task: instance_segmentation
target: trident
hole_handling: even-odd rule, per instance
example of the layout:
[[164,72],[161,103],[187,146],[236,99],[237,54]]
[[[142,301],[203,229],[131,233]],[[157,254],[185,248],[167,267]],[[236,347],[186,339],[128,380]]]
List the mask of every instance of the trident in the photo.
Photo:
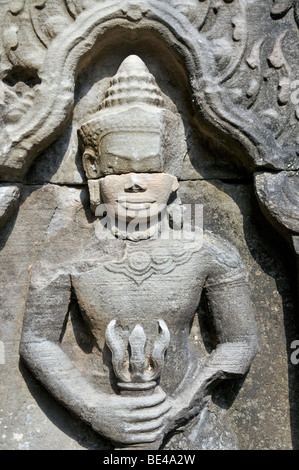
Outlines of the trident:
[[[145,350],[147,340],[146,335],[141,325],[137,324],[133,329],[127,341],[124,341],[122,337],[116,332],[116,320],[112,320],[109,324],[106,330],[106,342],[112,354],[112,363],[114,372],[119,381],[117,386],[120,388],[121,394],[135,396],[145,395],[153,393],[157,380],[161,374],[164,364],[164,356],[170,341],[170,334],[166,323],[162,320],[158,320],[159,332],[159,336],[155,341],[150,355],[146,357]],[[155,443],[131,445],[129,448],[142,449],[158,449],[161,443],[160,441]],[[129,360],[124,359],[129,344]]]

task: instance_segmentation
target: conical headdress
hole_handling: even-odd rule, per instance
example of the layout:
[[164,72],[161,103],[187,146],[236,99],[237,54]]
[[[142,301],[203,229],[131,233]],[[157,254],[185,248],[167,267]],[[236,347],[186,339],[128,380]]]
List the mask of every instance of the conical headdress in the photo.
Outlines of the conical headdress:
[[143,61],[137,55],[131,55],[125,59],[119,68],[117,74],[112,78],[110,86],[106,92],[105,97],[100,109],[105,109],[122,106],[143,106],[141,105],[151,106],[154,108],[165,108],[165,102],[153,76],[148,70]]
[[[79,136],[84,148],[92,148],[100,161],[101,153],[101,141],[108,133],[125,132],[151,132],[161,135],[161,155],[163,171],[177,175],[185,153],[185,138],[182,123],[180,117],[167,109],[161,91],[156,83],[155,79],[141,59],[135,55],[131,55],[122,62],[116,74],[112,79],[97,113],[93,115],[91,119],[84,123],[79,130]],[[101,176],[110,173],[102,167]]]

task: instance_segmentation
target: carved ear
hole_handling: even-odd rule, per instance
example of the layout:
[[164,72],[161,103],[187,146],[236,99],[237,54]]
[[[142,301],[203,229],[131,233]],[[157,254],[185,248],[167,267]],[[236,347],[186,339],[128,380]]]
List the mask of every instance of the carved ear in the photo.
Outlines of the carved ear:
[[95,151],[91,148],[86,148],[83,155],[82,162],[83,160],[83,165],[87,178],[90,179],[99,178],[100,174],[100,170],[97,157]]
[[172,192],[176,192],[179,189],[180,185],[177,179],[177,177],[173,177]]

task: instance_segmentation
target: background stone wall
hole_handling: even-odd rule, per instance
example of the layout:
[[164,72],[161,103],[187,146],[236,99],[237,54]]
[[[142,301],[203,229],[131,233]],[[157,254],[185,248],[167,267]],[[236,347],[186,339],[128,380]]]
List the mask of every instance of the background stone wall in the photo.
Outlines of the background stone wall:
[[[109,449],[110,445],[55,401],[20,361],[18,351],[29,279],[30,269],[54,235],[68,231],[70,235],[69,244],[81,244],[85,234],[93,230],[95,221],[90,211],[87,187],[78,149],[77,128],[82,117],[95,111],[109,80],[127,55],[138,54],[155,77],[170,108],[181,114],[184,123],[188,148],[181,177],[180,195],[184,203],[197,202],[204,205],[204,228],[219,234],[233,243],[239,251],[249,273],[250,287],[259,336],[259,351],[245,379],[224,383],[216,390],[210,419],[211,427],[217,428],[217,413],[227,409],[228,426],[235,431],[240,449],[299,449],[299,365],[291,364],[292,342],[299,339],[297,297],[298,292],[296,254],[292,245],[292,237],[297,231],[273,220],[267,204],[257,198],[256,175],[265,172],[292,171],[298,174],[298,128],[299,110],[295,95],[298,72],[298,33],[296,2],[263,1],[225,2],[211,1],[210,13],[201,31],[212,43],[219,72],[226,70],[228,57],[235,54],[238,64],[222,85],[232,104],[254,113],[275,137],[276,141],[289,157],[280,164],[279,170],[266,164],[256,166],[246,158],[247,151],[240,149],[235,137],[194,112],[188,74],[177,54],[156,33],[130,28],[103,35],[90,55],[84,54],[75,80],[74,104],[68,124],[40,151],[23,176],[4,170],[0,189],[9,196],[9,204],[3,197],[2,226],[0,233],[1,259],[0,282],[0,340],[4,345],[4,354],[0,363],[0,448],[5,450],[18,449]],[[95,2],[68,2],[43,1],[30,20],[21,2],[1,1],[0,6],[1,37],[0,42],[0,98],[2,147],[7,142],[5,132],[14,134],[14,127],[30,107],[39,84],[45,50],[76,16],[94,6]],[[202,448],[222,448],[225,433],[217,440],[217,432],[207,429]],[[238,18],[247,34],[242,55],[234,49],[236,43],[243,40],[238,34]],[[193,331],[201,332],[207,316],[203,304]],[[64,19],[65,3],[73,14],[72,20]],[[46,30],[47,18],[51,18],[52,30]]]

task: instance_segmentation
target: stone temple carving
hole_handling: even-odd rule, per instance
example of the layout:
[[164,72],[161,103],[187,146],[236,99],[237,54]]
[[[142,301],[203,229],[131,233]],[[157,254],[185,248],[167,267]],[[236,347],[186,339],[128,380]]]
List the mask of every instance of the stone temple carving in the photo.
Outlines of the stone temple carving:
[[[246,373],[257,351],[257,335],[250,297],[246,270],[236,249],[217,235],[197,229],[184,220],[184,209],[177,194],[179,187],[178,177],[185,153],[184,129],[180,117],[168,108],[161,91],[142,60],[133,54],[122,62],[117,73],[112,79],[97,113],[83,119],[79,131],[83,163],[90,190],[90,205],[98,220],[93,236],[66,256],[62,253],[53,257],[49,248],[32,269],[23,327],[20,352],[23,359],[34,374],[55,398],[118,448],[159,449],[167,443],[175,448],[175,433],[187,439],[192,434],[192,449],[200,448],[198,433],[214,385],[227,378],[240,377]],[[215,349],[205,358],[198,357],[191,350],[189,337],[193,321],[204,289],[215,326],[217,339]],[[89,367],[79,367],[64,348],[63,339],[68,319],[73,314],[70,305],[76,305],[91,342]]]
[[[0,261],[0,450],[149,448],[174,449],[299,449],[299,364],[298,298],[299,248],[299,70],[299,0],[4,0],[0,2]],[[253,361],[257,337],[260,345]]]

